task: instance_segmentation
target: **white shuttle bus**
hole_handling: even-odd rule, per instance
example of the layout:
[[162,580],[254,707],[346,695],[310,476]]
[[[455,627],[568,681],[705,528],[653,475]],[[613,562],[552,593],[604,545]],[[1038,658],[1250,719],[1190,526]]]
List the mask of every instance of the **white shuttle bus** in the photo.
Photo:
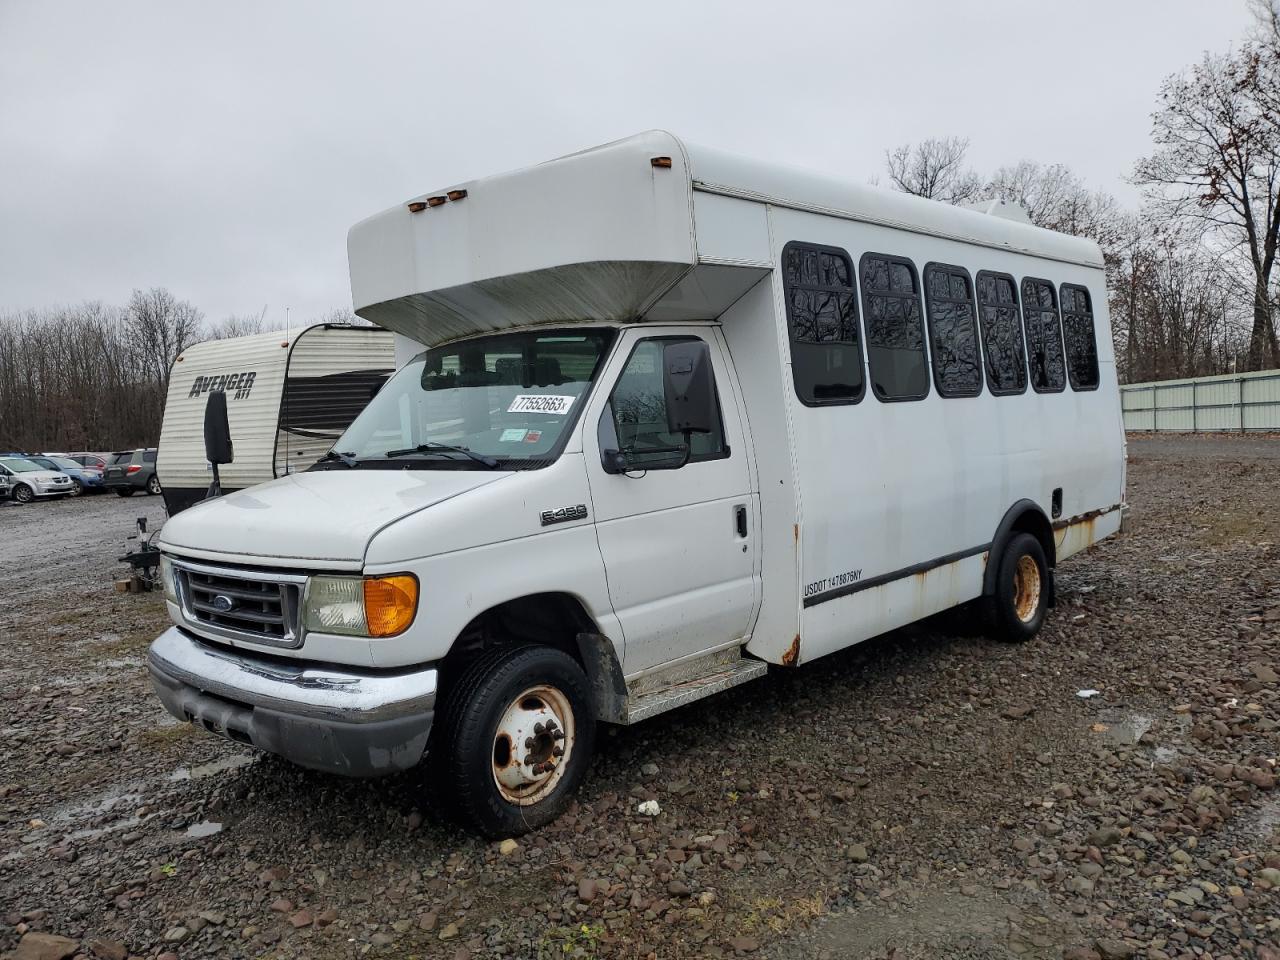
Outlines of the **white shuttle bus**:
[[462,817],[488,836],[510,836],[544,824],[562,810],[589,766],[598,720],[625,725],[974,600],[986,604],[992,635],[1018,641],[1035,635],[1053,603],[1054,566],[1119,529],[1125,506],[1124,440],[1100,250],[1093,242],[1034,228],[1009,209],[967,210],[706,150],[653,131],[514,173],[449,186],[377,214],[351,228],[348,245],[355,312],[397,334],[398,371],[316,467],[190,508],[162,529],[162,567],[172,627],[154,642],[148,660],[158,694],[173,715],[312,768],[365,777],[431,762]]

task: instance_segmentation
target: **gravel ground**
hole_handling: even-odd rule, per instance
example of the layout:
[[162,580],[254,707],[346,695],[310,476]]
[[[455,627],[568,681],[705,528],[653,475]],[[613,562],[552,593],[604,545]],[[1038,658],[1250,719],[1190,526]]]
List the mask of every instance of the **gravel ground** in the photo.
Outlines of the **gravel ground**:
[[[1271,463],[1280,441],[1217,439],[1199,454],[1179,455],[1187,438],[1133,438],[1129,448],[1133,532],[1062,565],[1058,607],[1035,642],[1009,647],[985,639],[957,613],[606,736],[578,807],[551,827],[511,844],[486,844],[440,818],[419,775],[357,783],[305,772],[171,722],[150,693],[141,658],[165,619],[157,596],[111,593],[121,543],[136,514],[159,515],[157,500],[104,498],[0,509],[0,626],[9,654],[0,667],[0,949],[21,957],[430,957],[729,957],[934,958],[1280,957],[1280,791],[1274,790],[1280,698],[1280,471]],[[657,818],[636,813],[644,799],[660,802]]]

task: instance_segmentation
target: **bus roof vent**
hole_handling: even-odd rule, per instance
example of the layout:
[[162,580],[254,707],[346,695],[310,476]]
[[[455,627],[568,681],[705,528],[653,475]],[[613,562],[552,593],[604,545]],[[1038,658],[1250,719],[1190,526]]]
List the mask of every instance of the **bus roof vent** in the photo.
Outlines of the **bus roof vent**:
[[1000,199],[985,199],[964,204],[965,208],[974,210],[1011,221],[1030,224],[1031,220],[1025,208],[1017,203]]

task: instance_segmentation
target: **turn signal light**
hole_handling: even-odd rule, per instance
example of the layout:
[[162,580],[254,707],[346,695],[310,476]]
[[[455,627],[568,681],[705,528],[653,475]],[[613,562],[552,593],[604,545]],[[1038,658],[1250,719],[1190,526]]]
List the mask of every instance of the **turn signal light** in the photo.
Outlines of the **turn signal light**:
[[418,581],[413,575],[392,575],[392,576],[364,578],[363,593],[368,635],[372,637],[389,637],[403,632],[414,620],[418,599]]

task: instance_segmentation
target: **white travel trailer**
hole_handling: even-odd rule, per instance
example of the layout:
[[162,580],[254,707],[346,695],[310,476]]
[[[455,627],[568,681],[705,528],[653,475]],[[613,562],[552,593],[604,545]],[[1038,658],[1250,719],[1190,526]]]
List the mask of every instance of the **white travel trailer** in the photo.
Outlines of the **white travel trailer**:
[[174,626],[154,642],[149,660],[157,691],[172,714],[311,767],[364,776],[413,766],[428,754],[463,816],[489,836],[509,835],[543,824],[560,811],[587,768],[598,720],[627,724],[764,674],[771,665],[791,668],[964,602],[983,599],[994,635],[1019,640],[1035,635],[1052,603],[1054,566],[1119,529],[1124,508],[1124,444],[1100,253],[1095,243],[1034,228],[1001,210],[972,211],[730,156],[656,131],[513,173],[450,186],[390,209],[351,228],[348,247],[356,313],[397,333],[401,368],[317,467],[189,510],[163,528],[164,580]]
[[212,477],[205,456],[202,425],[209,392],[225,391],[236,460],[222,469],[223,491],[242,489],[310,466],[323,456],[395,369],[393,333],[378,328],[340,324],[316,324],[292,331],[277,331],[199,343],[184,350],[172,367],[157,457],[157,470],[169,514],[174,514],[205,498]]

